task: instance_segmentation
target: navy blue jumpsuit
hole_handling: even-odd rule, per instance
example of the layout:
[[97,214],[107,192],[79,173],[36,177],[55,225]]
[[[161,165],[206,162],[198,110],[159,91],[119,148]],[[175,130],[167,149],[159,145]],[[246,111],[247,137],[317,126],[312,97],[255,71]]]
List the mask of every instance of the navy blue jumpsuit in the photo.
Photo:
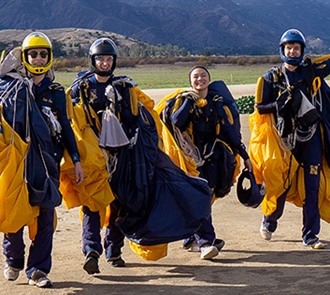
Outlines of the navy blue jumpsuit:
[[[193,138],[194,144],[198,149],[202,158],[210,153],[214,142],[217,137],[227,143],[234,151],[239,153],[244,160],[248,159],[249,157],[239,135],[232,125],[229,122],[227,116],[223,109],[219,114],[219,107],[217,108],[216,104],[221,102],[214,102],[212,95],[208,94],[206,97],[207,103],[205,107],[199,107],[190,99],[185,98],[180,107],[170,117],[171,121],[184,132],[192,122]],[[216,157],[211,157],[206,160],[202,166],[198,167],[200,174],[199,176],[207,180],[210,188],[212,189],[216,186],[217,180],[221,177],[217,170],[218,165]],[[213,225],[212,224],[212,218],[211,215],[208,219],[195,234],[198,247],[213,245],[216,237]],[[217,135],[216,129],[219,122],[220,126],[220,135]],[[214,154],[216,156],[216,150]]]
[[[77,147],[66,109],[66,98],[63,86],[52,90],[48,87],[53,83],[48,78],[44,78],[39,85],[34,85],[32,90],[39,109],[41,110],[44,106],[50,108],[60,124],[62,129],[61,133],[51,137],[54,145],[54,158],[58,167],[65,147],[67,149],[74,163],[80,161]],[[54,227],[54,208],[50,209],[40,208],[40,213],[38,217],[38,228],[36,236],[30,247],[26,270],[27,277],[30,279],[34,271],[39,270],[47,274],[50,272],[52,263],[51,258]],[[6,257],[6,262],[12,267],[22,270],[24,267],[24,260],[25,246],[23,238],[23,227],[18,232],[6,234],[3,241],[3,253]],[[22,108],[17,110],[15,130],[25,140],[25,120],[24,116],[19,116],[26,111]],[[18,91],[17,101],[26,101],[26,85],[23,85]],[[1,88],[4,89],[13,80],[8,75],[1,78]],[[9,115],[12,111],[13,107],[10,103],[6,103],[4,109],[5,118],[7,113],[10,124],[13,124]],[[47,122],[46,116],[45,121]]]
[[[306,142],[301,142],[297,141],[295,146],[292,151],[293,154],[299,163],[303,166],[304,172],[304,181],[306,197],[303,204],[303,221],[302,238],[304,243],[309,244],[307,242],[315,239],[320,230],[320,216],[318,206],[318,196],[320,180],[320,169],[322,158],[322,140],[321,136],[320,123],[318,123],[317,128],[313,136]],[[311,102],[311,93],[313,90],[311,80],[317,76],[322,79],[330,74],[330,58],[320,63],[309,65],[305,63],[301,64],[293,71],[285,70],[289,83],[296,91],[301,90]],[[275,102],[278,94],[288,87],[284,74],[274,75],[274,69],[271,69],[263,75],[263,84],[262,101],[257,107],[260,114],[269,113],[274,113],[276,118],[276,111]],[[277,209],[269,216],[264,216],[263,222],[267,230],[271,232],[275,231],[277,227],[277,222],[283,213],[286,197],[288,189],[277,199]],[[321,114],[322,111],[319,104],[316,104],[317,111]],[[278,77],[278,81],[274,81],[274,77]]]
[[[83,220],[82,243],[82,250],[85,256],[89,254],[92,251],[96,251],[100,256],[103,252],[101,243],[100,228],[101,229],[99,212],[92,212],[87,206],[83,206]],[[106,229],[104,240],[105,255],[107,260],[118,258],[121,254],[121,249],[124,244],[124,235],[116,225],[115,222],[118,216],[120,208],[120,204],[118,200],[115,200],[110,204],[111,210],[109,225]],[[98,82],[94,74],[84,79],[86,84],[88,84],[87,93],[88,93],[86,98],[89,104],[99,116],[100,122],[102,122],[102,112],[108,107],[110,103],[105,93],[105,88],[113,82],[114,77],[109,77],[108,81],[104,83]],[[129,87],[117,84],[115,87],[122,98],[120,102],[120,118],[128,138],[134,135],[136,129],[130,130],[129,126],[133,125],[137,118],[138,117],[133,115],[131,111],[130,100]],[[74,101],[79,99],[79,82],[72,85],[72,91],[71,95]]]

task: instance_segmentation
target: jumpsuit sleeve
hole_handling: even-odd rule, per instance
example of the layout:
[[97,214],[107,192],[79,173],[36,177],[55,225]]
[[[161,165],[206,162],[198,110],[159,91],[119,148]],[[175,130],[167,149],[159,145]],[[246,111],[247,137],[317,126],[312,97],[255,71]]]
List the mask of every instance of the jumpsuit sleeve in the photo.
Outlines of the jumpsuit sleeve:
[[257,86],[262,88],[261,93],[261,98],[259,98],[259,100],[261,99],[261,103],[256,103],[256,107],[259,113],[260,114],[275,113],[276,111],[276,103],[273,98],[274,89],[273,84],[273,75],[271,71],[268,71],[262,78],[260,84],[261,82],[261,85]]
[[229,145],[232,148],[241,156],[243,160],[245,160],[249,159],[249,155],[248,154],[245,146],[241,139],[237,134],[234,129],[234,126],[230,124],[230,123],[226,117],[225,115],[222,121],[221,119],[221,126],[220,128],[221,132],[220,134],[225,140]]
[[121,96],[121,100],[119,102],[119,109],[121,121],[127,128],[133,127],[137,119],[138,115],[134,115],[132,112],[132,104],[131,100],[129,87],[127,87],[119,85],[120,86],[116,86],[116,88]]
[[328,56],[319,57],[321,58],[316,59],[315,63],[313,63],[313,67],[314,75],[323,78],[327,77],[330,73],[330,55],[326,55]]
[[181,129],[183,129],[187,124],[189,118],[190,110],[192,105],[192,101],[188,99],[185,99],[181,105],[176,111],[171,114],[170,119],[173,123],[176,126]]
[[67,115],[66,106],[66,99],[64,91],[58,91],[57,93],[57,97],[56,101],[57,107],[59,110],[59,115],[58,120],[61,125],[62,129],[61,133],[65,147],[68,151],[73,163],[79,162],[81,160],[80,159],[77,146],[72,128],[70,122]]

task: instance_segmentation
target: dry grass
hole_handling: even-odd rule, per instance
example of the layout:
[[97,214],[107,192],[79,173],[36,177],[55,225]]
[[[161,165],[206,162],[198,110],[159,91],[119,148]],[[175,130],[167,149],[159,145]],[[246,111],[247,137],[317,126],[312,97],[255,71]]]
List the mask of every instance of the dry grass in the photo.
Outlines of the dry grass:
[[[117,68],[115,72],[116,75],[125,75],[130,77],[134,80],[139,83],[140,88],[144,89],[163,88],[172,88],[187,87],[189,86],[188,75],[191,65],[151,65],[147,66],[140,66],[133,68]],[[217,65],[209,67],[212,80],[223,80],[227,85],[248,84],[254,84],[260,76],[272,66],[268,64],[259,64],[257,65],[240,66],[238,65]],[[75,78],[78,72],[56,72],[56,80],[66,87],[68,87]]]

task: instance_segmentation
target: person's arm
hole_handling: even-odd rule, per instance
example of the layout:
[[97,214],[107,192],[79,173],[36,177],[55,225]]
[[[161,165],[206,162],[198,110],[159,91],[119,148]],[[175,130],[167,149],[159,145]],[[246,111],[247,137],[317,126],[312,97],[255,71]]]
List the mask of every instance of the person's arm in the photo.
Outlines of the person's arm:
[[[137,114],[133,114],[133,109],[137,109],[137,101],[133,101],[133,98],[131,98],[130,89],[131,88],[126,86],[120,85],[116,85],[115,88],[117,89],[118,93],[120,96],[117,97],[118,101],[116,102],[118,106],[115,106],[116,110],[116,114],[118,112],[120,116],[120,120],[122,124],[129,128],[133,126],[135,123],[138,117],[138,112]],[[133,103],[136,104],[135,106],[132,106]]]
[[276,111],[276,102],[271,102],[273,103],[263,104],[256,104],[256,107],[259,113],[260,114],[275,113]]
[[314,77],[318,76],[322,78],[326,78],[330,73],[330,55],[325,55],[323,56],[322,56],[313,60],[312,63],[312,68]]
[[80,162],[80,158],[76,142],[72,128],[66,112],[66,99],[64,91],[60,91],[56,92],[56,96],[57,95],[56,99],[58,111],[58,120],[62,128],[61,134],[63,139],[64,145],[68,152],[74,165],[74,169],[76,182],[78,184],[82,182],[84,178],[84,173]]
[[183,103],[181,105],[176,111],[171,114],[170,119],[173,123],[173,124],[179,128],[182,128],[187,125],[187,122],[189,117],[189,113],[193,102],[189,99],[184,99]]
[[228,143],[231,148],[238,153],[243,160],[244,162],[244,167],[248,169],[248,171],[252,172],[253,168],[253,167],[246,149],[245,145],[235,131],[233,126],[229,123],[228,119],[224,118],[223,118],[220,129],[221,131],[221,137],[224,138],[225,142]]
[[235,150],[242,158],[244,160],[250,159],[245,146],[240,137],[235,130],[233,125],[229,122],[228,118],[225,112],[224,112],[222,117],[221,117],[219,121],[220,123],[220,138],[223,138],[225,142],[229,144],[231,148]]
[[276,113],[277,109],[276,108],[276,103],[273,99],[274,88],[273,81],[273,75],[272,71],[268,71],[265,75],[258,79],[258,81],[256,87],[256,103],[255,105],[259,113],[259,114]]

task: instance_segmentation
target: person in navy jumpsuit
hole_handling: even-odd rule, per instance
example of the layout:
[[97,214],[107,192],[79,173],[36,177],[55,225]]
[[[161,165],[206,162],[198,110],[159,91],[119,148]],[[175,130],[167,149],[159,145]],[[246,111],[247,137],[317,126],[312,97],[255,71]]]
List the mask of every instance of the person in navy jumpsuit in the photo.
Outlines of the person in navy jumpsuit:
[[[218,165],[215,151],[212,157],[207,158],[208,154],[212,153],[212,148],[217,138],[224,140],[237,153],[243,158],[245,167],[252,172],[252,166],[248,154],[239,134],[230,123],[224,110],[219,111],[208,88],[210,83],[210,72],[204,67],[199,65],[194,67],[190,70],[189,79],[194,92],[200,97],[206,100],[205,105],[199,106],[191,99],[184,99],[180,107],[171,114],[170,119],[176,127],[183,131],[190,129],[192,124],[193,135],[192,136],[194,144],[197,148],[201,156],[205,160],[204,164],[198,167],[199,176],[206,179],[210,188],[214,189],[220,177],[217,169]],[[216,238],[215,231],[212,222],[212,217],[210,216],[207,222],[203,224],[191,239],[187,239],[184,243],[184,248],[189,248],[193,246],[191,242],[196,243],[201,253],[201,259],[210,259],[218,255],[220,250],[224,245],[224,241]],[[220,134],[217,134],[217,125],[220,124]]]
[[[49,127],[49,132],[53,146],[53,156],[58,170],[59,168],[59,163],[63,155],[64,148],[67,149],[74,164],[75,175],[77,184],[82,183],[84,176],[83,171],[81,167],[79,155],[73,132],[66,111],[66,99],[64,88],[59,84],[52,81],[51,67],[53,59],[52,54],[52,47],[51,43],[46,35],[40,32],[33,32],[24,39],[22,46],[22,60],[25,68],[28,72],[31,84],[22,86],[18,91],[17,98],[17,103],[26,100],[27,92],[32,94],[37,106],[45,121],[45,125]],[[38,229],[35,237],[30,246],[26,269],[25,272],[29,280],[29,284],[42,288],[52,287],[52,282],[47,276],[51,270],[52,262],[51,254],[52,250],[54,228],[55,208],[44,208],[40,207],[40,213],[37,219]],[[24,255],[25,244],[23,238],[24,227],[17,232],[5,234],[3,242],[3,252],[6,258],[6,263],[4,271],[4,275],[7,280],[15,280],[19,277],[19,272],[24,269],[25,260]],[[17,110],[15,128],[16,131],[24,140],[26,127],[23,120],[19,117],[19,113],[25,110]],[[1,79],[2,90],[6,91],[5,87],[15,79],[9,75],[5,75]],[[8,114],[8,120],[11,120],[9,114],[13,112],[11,104],[5,102],[4,115]]]
[[[77,79],[73,82],[71,88],[72,90],[71,95],[73,102],[83,99],[83,103],[89,105],[99,117],[100,122],[102,122],[103,111],[110,107],[111,102],[106,94],[110,86],[117,100],[116,107],[116,112],[124,123],[126,127],[125,131],[129,139],[134,135],[135,129],[130,130],[129,126],[131,126],[137,121],[137,116],[132,114],[131,107],[129,85],[115,82],[122,77],[116,77],[112,74],[115,69],[118,49],[114,42],[108,38],[99,38],[90,46],[88,58],[91,67],[91,71],[84,72],[79,74]],[[98,260],[103,251],[100,233],[101,226],[99,212],[93,212],[87,206],[83,206],[82,252],[87,257],[84,266],[85,271],[89,274],[99,273]],[[116,199],[110,204],[111,210],[109,224],[106,229],[104,240],[104,246],[106,259],[113,267],[123,267],[126,265],[121,255],[121,250],[124,245],[124,235],[115,223],[120,210],[120,202]],[[94,124],[93,129],[96,135],[99,136],[100,131]]]
[[[303,219],[302,238],[304,246],[309,246],[315,249],[320,249],[324,248],[323,243],[319,241],[318,235],[320,231],[320,217],[318,205],[318,197],[320,181],[320,173],[322,157],[322,142],[320,124],[318,117],[321,113],[321,104],[313,102],[312,96],[315,91],[313,89],[312,80],[316,77],[323,79],[330,74],[330,59],[324,59],[322,62],[314,64],[307,60],[303,60],[306,43],[305,38],[299,30],[293,29],[289,29],[283,33],[280,39],[279,46],[280,56],[284,63],[276,71],[273,67],[262,76],[262,88],[261,101],[255,106],[260,114],[274,113],[277,123],[277,127],[285,144],[291,151],[298,163],[303,166],[305,193],[306,197],[303,203]],[[277,228],[278,220],[283,214],[287,193],[290,187],[286,187],[284,192],[277,200],[277,206],[275,210],[271,215],[263,217],[260,229],[261,237],[269,241]],[[301,101],[301,92],[315,107],[313,116],[305,117],[297,123],[294,110],[299,108],[300,104],[295,107],[295,101]],[[301,129],[300,136],[296,136],[296,134],[288,122],[293,122]],[[288,97],[292,98],[292,104],[287,100]],[[292,115],[287,111],[289,104]]]

